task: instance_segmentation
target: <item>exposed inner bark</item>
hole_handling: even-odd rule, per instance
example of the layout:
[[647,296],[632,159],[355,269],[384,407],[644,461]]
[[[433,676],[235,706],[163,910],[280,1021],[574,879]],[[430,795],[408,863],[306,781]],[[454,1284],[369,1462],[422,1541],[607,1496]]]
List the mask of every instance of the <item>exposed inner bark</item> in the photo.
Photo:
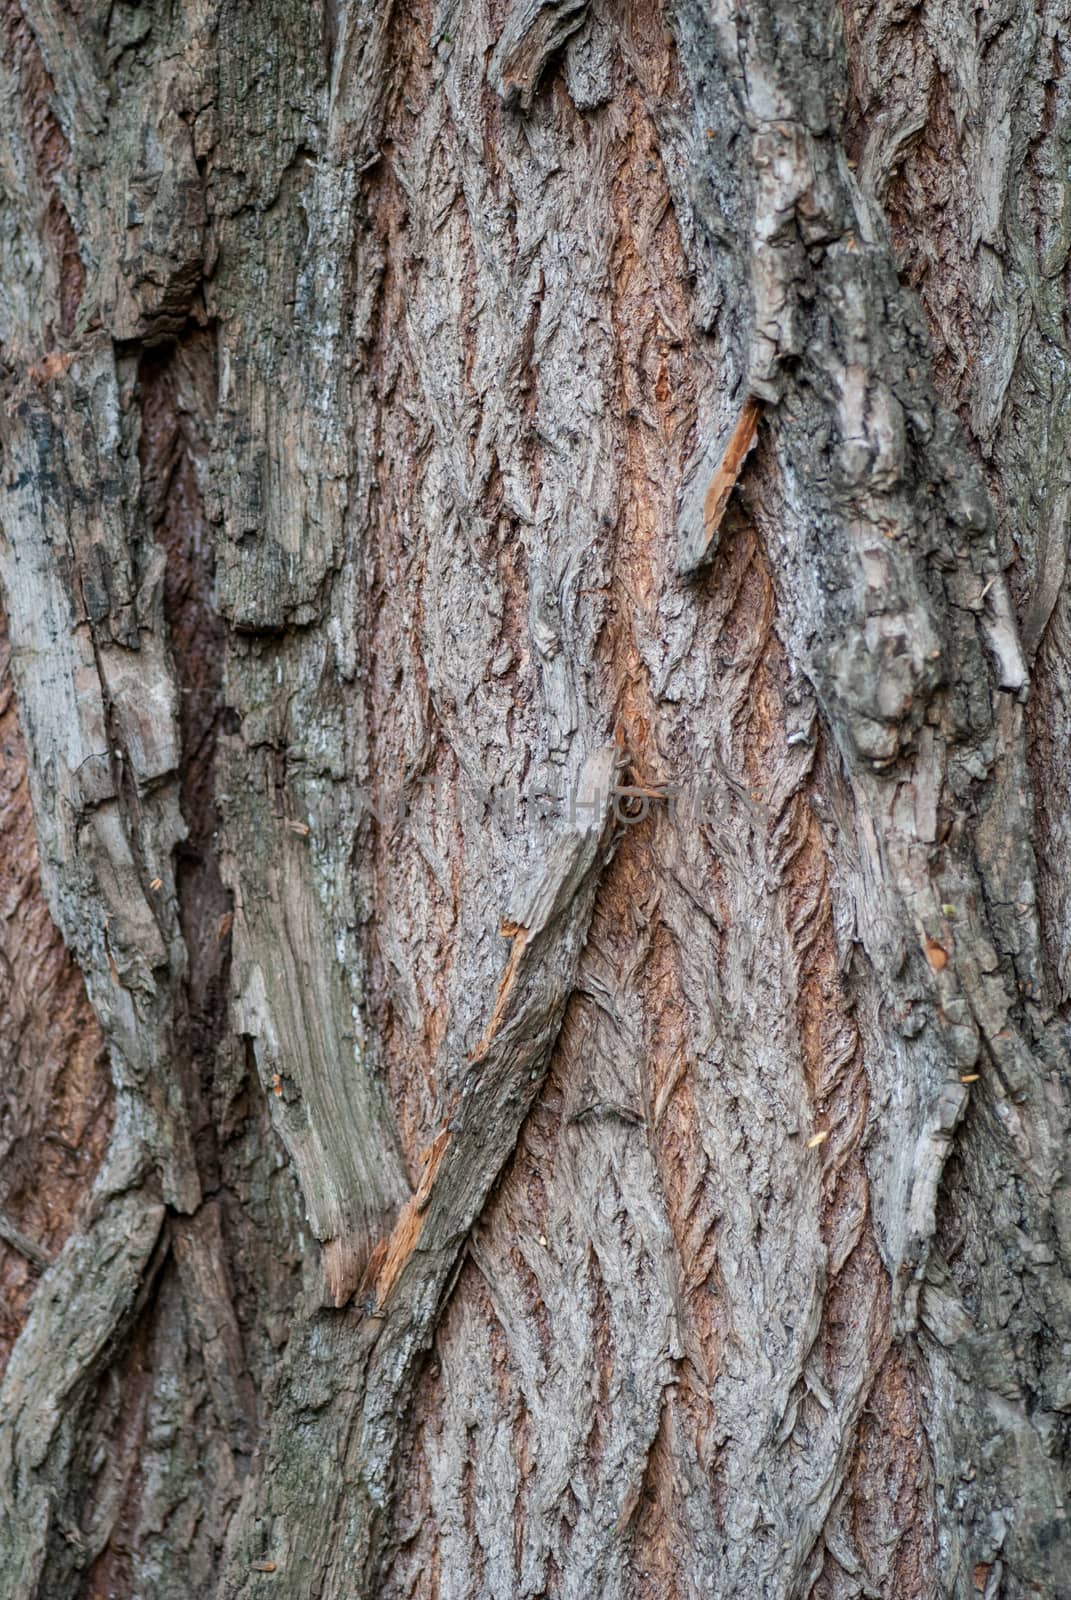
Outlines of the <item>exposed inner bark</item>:
[[16,0],[8,0],[3,9],[3,55],[19,95],[20,124],[27,136],[46,201],[42,232],[53,276],[52,291],[58,315],[55,325],[46,326],[50,347],[72,333],[83,290],[85,274],[71,216],[56,183],[69,162],[70,148],[53,110],[55,88],[44,63],[32,27]]
[[0,614],[0,965],[0,1045],[4,1061],[0,1139],[0,1366],[4,1365],[23,1322],[42,1267],[53,1258],[78,1222],[112,1132],[112,1092],[103,1039],[85,993],[84,983],[49,914],[41,887],[23,744],[10,676],[6,619]]

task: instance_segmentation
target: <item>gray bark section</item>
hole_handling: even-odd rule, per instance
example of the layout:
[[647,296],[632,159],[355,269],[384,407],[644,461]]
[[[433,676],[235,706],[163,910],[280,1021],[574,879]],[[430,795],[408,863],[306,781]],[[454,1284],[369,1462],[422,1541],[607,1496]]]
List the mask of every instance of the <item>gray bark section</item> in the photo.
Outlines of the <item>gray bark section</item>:
[[[538,5],[320,14],[290,5],[64,9],[38,2],[10,15],[3,249],[6,414],[0,558],[47,894],[110,1042],[117,1128],[84,1225],[44,1276],[0,1393],[0,1593],[88,1595],[133,1514],[129,1593],[244,1595],[1059,1595],[1065,1587],[1069,1311],[1067,1129],[1069,619],[1066,582],[1065,90],[1048,82],[1059,8],[974,31],[974,10],[931,6],[909,30],[806,0],[774,7]],[[172,405],[195,505],[177,523],[210,550],[223,642],[209,822],[192,814],[185,650],[163,600],[171,547],[154,500],[144,351],[173,348]],[[943,244],[903,196],[939,84],[960,137],[950,204],[965,246],[947,286],[921,279],[929,328],[893,253]],[[196,911],[178,868],[184,847],[212,857],[232,898],[228,1008],[195,1066]],[[147,1327],[143,1503],[103,1461],[122,1419],[105,1386]],[[746,402],[762,404],[756,442],[709,505]],[[213,384],[182,358],[195,334],[214,348]],[[701,815],[665,804],[672,784],[708,790]],[[527,799],[516,821],[486,803],[516,785]],[[958,316],[972,297],[988,309],[980,332]],[[650,815],[629,826],[614,786]]]
[[[967,1590],[978,1555],[1006,1569],[1011,1589],[1032,1579],[1058,1590],[1067,1532],[1059,1459],[1066,1382],[1056,1353],[1067,1331],[1066,1257],[1062,1257],[1067,1033],[1043,1000],[1022,708],[1028,682],[984,483],[956,427],[936,405],[917,307],[900,288],[883,220],[853,176],[835,128],[845,79],[821,12],[803,7],[724,19],[721,56],[752,136],[743,160],[720,167],[717,188],[751,189],[751,235],[734,242],[752,286],[753,314],[746,379],[748,390],[772,403],[768,430],[780,491],[776,506],[756,506],[782,600],[780,627],[790,656],[803,665],[829,721],[870,847],[853,895],[858,936],[889,1004],[910,1008],[909,1036],[867,1054],[871,1095],[887,1108],[868,1146],[871,1193],[901,1336],[925,1324],[921,1347],[931,1375],[940,1562],[946,1581]],[[970,1095],[961,1080],[983,1072],[989,1093],[961,1147],[974,1172],[961,1221],[939,1241],[958,1257],[953,1267],[933,1248],[941,1174]],[[971,1435],[983,1434],[1004,1463],[1000,1488],[973,1480]],[[1029,1283],[1020,1338],[999,1310],[1013,1277]],[[709,39],[704,12],[693,23],[697,77]],[[936,956],[936,975],[927,981],[919,951]],[[1008,1501],[1032,1510],[1005,1526]]]

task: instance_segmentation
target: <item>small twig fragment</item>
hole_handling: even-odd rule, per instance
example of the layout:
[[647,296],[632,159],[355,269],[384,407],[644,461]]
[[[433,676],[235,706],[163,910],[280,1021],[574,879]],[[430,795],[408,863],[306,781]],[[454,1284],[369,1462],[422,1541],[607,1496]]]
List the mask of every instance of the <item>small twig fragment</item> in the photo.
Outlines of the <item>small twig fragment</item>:
[[641,1127],[645,1124],[645,1117],[639,1112],[627,1106],[612,1102],[594,1102],[569,1115],[567,1121],[572,1124],[579,1124],[588,1120],[603,1119],[615,1119],[629,1125]]

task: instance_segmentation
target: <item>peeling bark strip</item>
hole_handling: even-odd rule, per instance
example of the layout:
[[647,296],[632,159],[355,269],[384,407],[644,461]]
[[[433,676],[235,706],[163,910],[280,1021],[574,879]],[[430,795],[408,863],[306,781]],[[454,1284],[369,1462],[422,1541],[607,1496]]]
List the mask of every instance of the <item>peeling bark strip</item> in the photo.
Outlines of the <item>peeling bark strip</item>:
[[[458,1272],[459,1253],[516,1144],[518,1133],[541,1087],[575,980],[599,881],[612,842],[607,836],[618,751],[610,745],[588,757],[578,781],[579,794],[592,813],[584,826],[563,831],[536,882],[519,892],[511,909],[524,914],[528,936],[494,1035],[486,1039],[461,1085],[453,1115],[429,1150],[423,1177],[385,1245],[370,1261],[360,1323],[353,1336],[351,1357],[360,1363],[360,1381],[332,1399],[329,1430],[343,1468],[339,1477],[334,1456],[314,1460],[291,1447],[310,1401],[306,1374],[323,1358],[324,1328],[309,1327],[307,1339],[295,1346],[255,1516],[249,1515],[227,1579],[236,1594],[253,1593],[252,1558],[270,1528],[270,1556],[288,1573],[294,1595],[347,1594],[352,1562],[371,1575],[381,1562],[401,1431],[418,1374],[418,1364]],[[330,1555],[326,1588],[319,1570],[302,1562],[310,1538]]]
[[687,534],[687,541],[679,552],[678,569],[682,576],[690,575],[710,560],[717,550],[722,521],[748,455],[754,446],[761,414],[761,402],[750,395],[744,403],[704,497],[701,529],[693,530],[686,519],[681,523]]
[[[0,1042],[12,1059],[0,1101],[0,1270],[11,1356],[0,1390],[0,1596],[438,1600],[512,1595],[817,1599],[1061,1595],[1068,1535],[1069,1133],[1071,606],[1069,595],[1066,0],[1011,11],[940,0],[922,9],[587,0],[364,7],[7,3],[3,19],[0,568],[45,897],[98,1020],[97,1034],[34,888],[12,703],[0,715],[6,762],[0,830]],[[29,991],[47,966],[56,1016]]]
[[[541,977],[538,966],[540,949],[548,942],[548,929],[561,940],[560,920],[590,913],[590,879],[595,859],[604,842],[618,760],[617,748],[609,747],[586,762],[580,781],[583,805],[595,814],[589,827],[564,832],[550,852],[541,877],[515,895],[514,916],[501,924],[514,942],[484,1035],[471,1059],[479,1081],[471,1079],[461,1088],[460,1105],[423,1155],[421,1180],[381,1251],[373,1257],[371,1283],[377,1311],[381,1312],[421,1239],[429,1211],[434,1221],[440,1195],[456,1187],[456,1170],[466,1172],[466,1187],[472,1183],[472,1172],[486,1161],[482,1148],[467,1148],[463,1130],[482,1147],[487,1146],[482,1107],[472,1110],[473,1101],[483,1101],[486,1086],[495,1086],[496,1097],[503,1092],[495,1080],[500,1051],[493,1048],[500,1033],[519,1034],[532,1022],[530,997],[517,1003],[515,996]],[[541,1064],[546,1067],[545,1049],[529,1054],[527,1047],[521,1056],[519,1070],[512,1053],[508,1056],[510,1077],[516,1080],[509,1095],[526,1110],[537,1095]],[[548,1001],[559,1020],[569,991],[560,982]],[[485,1170],[483,1185],[487,1191],[501,1170],[501,1161]],[[475,1218],[473,1214],[456,1235],[462,1239]],[[573,944],[566,925],[564,943],[568,949]],[[536,1010],[535,1022],[543,1024],[542,1010]],[[502,1111],[497,1113],[495,1125],[503,1121]]]

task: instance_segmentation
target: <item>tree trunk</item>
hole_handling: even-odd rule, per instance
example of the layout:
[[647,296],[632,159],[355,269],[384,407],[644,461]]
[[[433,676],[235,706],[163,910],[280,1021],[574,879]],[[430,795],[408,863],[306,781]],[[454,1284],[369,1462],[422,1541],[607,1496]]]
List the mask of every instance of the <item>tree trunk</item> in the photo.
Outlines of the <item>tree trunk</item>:
[[440,1600],[1070,1596],[1071,1290],[1068,1012],[1071,990],[1071,707],[1068,0],[929,0],[917,7],[678,0],[507,0],[459,5],[6,0],[4,19],[2,579],[11,649],[2,705],[0,1324],[0,1596]]

